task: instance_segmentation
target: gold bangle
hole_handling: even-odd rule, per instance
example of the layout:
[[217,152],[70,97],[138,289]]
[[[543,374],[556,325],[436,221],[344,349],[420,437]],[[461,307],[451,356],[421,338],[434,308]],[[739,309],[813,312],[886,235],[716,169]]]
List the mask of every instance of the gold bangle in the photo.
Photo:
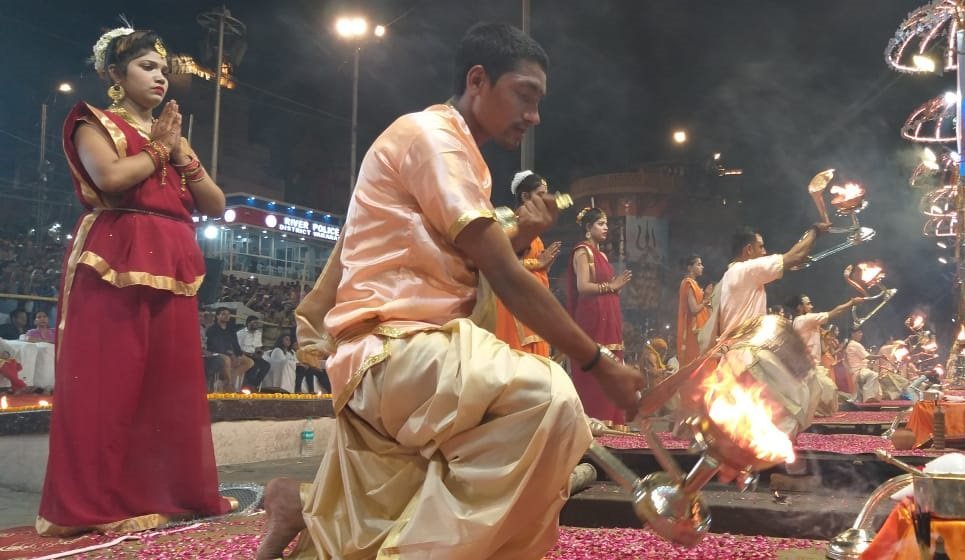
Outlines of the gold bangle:
[[193,155],[189,155],[189,161],[184,164],[177,164],[172,162],[173,166],[179,169],[191,167],[196,164],[200,165],[200,161],[195,157]]
[[150,144],[147,144],[142,151],[148,155],[152,161],[153,166],[155,171],[158,169],[160,156],[156,152]]

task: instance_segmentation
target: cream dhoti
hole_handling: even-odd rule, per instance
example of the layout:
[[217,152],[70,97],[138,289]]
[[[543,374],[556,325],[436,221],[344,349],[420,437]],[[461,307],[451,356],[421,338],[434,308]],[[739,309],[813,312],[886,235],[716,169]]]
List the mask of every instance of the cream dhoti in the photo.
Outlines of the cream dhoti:
[[329,363],[329,371],[351,367],[355,387],[337,413],[335,430],[313,486],[303,493],[305,528],[294,559],[418,558],[423,559],[537,559],[552,547],[557,537],[558,513],[568,496],[568,477],[592,439],[580,401],[567,374],[551,360],[516,351],[467,319],[456,319],[435,330],[393,337],[372,335],[341,344]]

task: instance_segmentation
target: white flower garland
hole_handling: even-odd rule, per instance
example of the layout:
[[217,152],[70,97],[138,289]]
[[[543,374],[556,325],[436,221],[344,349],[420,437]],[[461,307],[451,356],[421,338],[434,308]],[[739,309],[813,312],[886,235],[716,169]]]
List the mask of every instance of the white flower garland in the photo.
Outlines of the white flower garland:
[[529,176],[534,174],[534,172],[530,170],[526,170],[516,173],[514,176],[511,183],[511,194],[516,195],[518,187],[525,178]]
[[93,46],[93,57],[94,69],[101,74],[106,73],[105,62],[108,47],[112,40],[118,37],[126,36],[134,33],[135,29],[128,27],[121,27],[110,30],[102,35]]

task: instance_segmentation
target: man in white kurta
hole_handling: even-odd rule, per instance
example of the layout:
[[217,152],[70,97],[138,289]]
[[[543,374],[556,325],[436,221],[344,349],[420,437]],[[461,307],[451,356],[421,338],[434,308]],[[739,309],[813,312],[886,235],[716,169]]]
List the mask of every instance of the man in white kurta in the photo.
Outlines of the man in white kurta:
[[869,353],[863,345],[863,331],[854,329],[851,334],[851,338],[845,346],[844,361],[847,370],[854,380],[856,390],[855,401],[860,402],[876,401],[881,399],[882,391],[878,378],[878,374],[868,367],[868,359]]
[[717,287],[720,294],[719,307],[715,321],[718,334],[723,335],[747,320],[767,314],[767,298],[765,286],[769,283],[781,278],[785,270],[796,266],[805,262],[819,232],[825,230],[825,225],[812,227],[786,254],[767,255],[762,235],[758,232],[745,228],[736,233],[732,242],[732,261]]
[[803,340],[812,361],[820,390],[818,406],[816,411],[817,415],[830,415],[838,410],[838,390],[827,369],[821,363],[822,348],[821,343],[821,327],[827,323],[830,319],[849,309],[856,303],[856,299],[852,299],[827,312],[813,312],[813,305],[808,296],[803,294],[795,297],[787,305],[794,310],[793,328]]

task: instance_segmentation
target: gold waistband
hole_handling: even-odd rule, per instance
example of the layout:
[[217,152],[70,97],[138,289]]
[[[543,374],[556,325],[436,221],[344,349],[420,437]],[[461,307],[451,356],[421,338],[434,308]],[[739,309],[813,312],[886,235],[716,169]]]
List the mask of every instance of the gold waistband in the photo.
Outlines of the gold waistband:
[[373,319],[374,320],[364,321],[348,328],[341,332],[335,339],[336,346],[359,339],[372,334],[389,338],[404,338],[412,335],[418,332],[423,332],[431,329],[425,328],[406,330],[395,327],[389,326]]

